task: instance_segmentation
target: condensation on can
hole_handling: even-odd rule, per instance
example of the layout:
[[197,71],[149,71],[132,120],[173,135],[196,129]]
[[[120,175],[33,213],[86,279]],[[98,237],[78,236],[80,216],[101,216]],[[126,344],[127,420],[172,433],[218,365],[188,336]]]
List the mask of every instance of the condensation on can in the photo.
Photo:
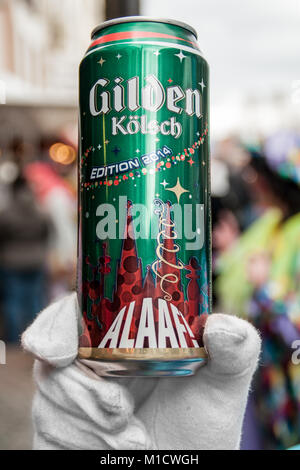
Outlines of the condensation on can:
[[79,215],[77,292],[82,315],[79,350],[79,359],[102,375],[121,376],[190,376],[207,358],[203,342],[203,330],[207,315],[211,313],[211,242],[210,209],[209,112],[209,77],[208,66],[197,44],[194,30],[187,25],[175,21],[133,17],[106,22],[93,30],[91,43],[80,65],[79,158]]

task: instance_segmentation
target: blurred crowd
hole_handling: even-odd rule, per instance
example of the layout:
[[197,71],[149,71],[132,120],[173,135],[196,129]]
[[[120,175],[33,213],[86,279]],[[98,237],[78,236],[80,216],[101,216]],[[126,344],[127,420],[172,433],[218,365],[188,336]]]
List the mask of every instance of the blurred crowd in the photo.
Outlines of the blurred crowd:
[[0,166],[0,337],[9,343],[18,343],[22,332],[35,316],[46,304],[62,295],[75,285],[76,239],[77,210],[76,205],[76,152],[73,146],[67,142],[60,142],[57,137],[41,137],[40,142],[34,144],[16,136],[5,147],[1,148]]
[[223,140],[214,146],[212,168],[212,189],[214,292],[215,309],[247,319],[259,330],[262,338],[262,354],[259,367],[256,373],[248,405],[244,426],[242,448],[247,449],[283,449],[300,442],[300,366],[292,362],[295,341],[300,338],[300,134],[290,131],[282,131],[256,142],[245,143],[234,137]]

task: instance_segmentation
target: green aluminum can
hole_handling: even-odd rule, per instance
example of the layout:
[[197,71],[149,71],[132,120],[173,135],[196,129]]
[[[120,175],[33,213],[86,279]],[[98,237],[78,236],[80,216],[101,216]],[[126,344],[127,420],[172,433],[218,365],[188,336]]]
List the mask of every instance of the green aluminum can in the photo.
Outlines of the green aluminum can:
[[82,313],[79,359],[107,376],[189,376],[205,361],[206,356],[202,336],[205,321],[211,310],[211,260],[209,122],[208,65],[197,44],[196,32],[186,24],[171,20],[129,17],[104,22],[93,31],[91,44],[80,65],[79,166],[78,298]]

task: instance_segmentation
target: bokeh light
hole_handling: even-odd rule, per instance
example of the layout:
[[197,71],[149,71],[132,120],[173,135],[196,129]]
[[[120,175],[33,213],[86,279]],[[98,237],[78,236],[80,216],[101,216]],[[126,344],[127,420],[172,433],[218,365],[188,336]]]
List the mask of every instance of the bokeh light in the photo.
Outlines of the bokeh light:
[[50,147],[49,152],[50,158],[54,161],[61,164],[66,165],[73,163],[76,158],[76,153],[75,149],[71,146],[63,143],[57,142]]

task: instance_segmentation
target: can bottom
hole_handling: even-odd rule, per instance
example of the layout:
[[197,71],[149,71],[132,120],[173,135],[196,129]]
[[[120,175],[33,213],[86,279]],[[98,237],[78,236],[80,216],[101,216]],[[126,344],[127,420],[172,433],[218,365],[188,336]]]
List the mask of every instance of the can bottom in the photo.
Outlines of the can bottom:
[[193,359],[178,361],[113,361],[108,362],[104,361],[80,359],[80,362],[93,369],[97,374],[102,376],[121,377],[181,377],[194,375],[197,369],[206,363],[206,360],[202,358]]
[[194,375],[197,369],[206,363],[206,353],[204,348],[168,349],[145,349],[141,350],[135,349],[131,350],[113,349],[100,350],[95,348],[79,348],[79,361],[92,369],[100,376],[123,377],[182,377]]

